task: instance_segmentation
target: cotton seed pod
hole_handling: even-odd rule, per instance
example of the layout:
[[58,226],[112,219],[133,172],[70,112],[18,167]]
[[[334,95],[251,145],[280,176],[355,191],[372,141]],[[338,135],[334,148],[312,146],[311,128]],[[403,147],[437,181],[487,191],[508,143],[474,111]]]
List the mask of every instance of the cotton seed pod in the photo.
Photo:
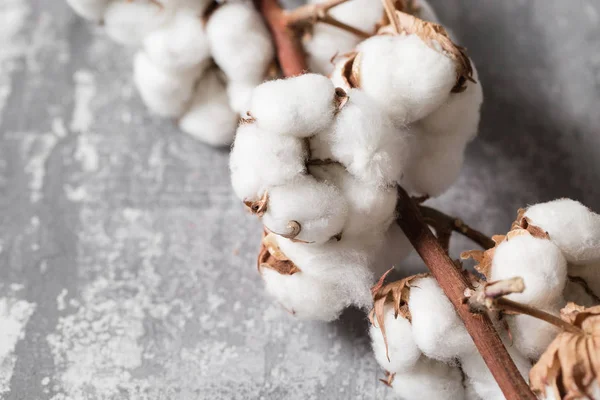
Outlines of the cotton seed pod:
[[67,0],[67,2],[74,12],[80,16],[86,19],[94,21],[101,21],[103,17],[105,11],[108,5],[111,0]]
[[307,156],[307,151],[302,140],[293,137],[276,135],[262,130],[254,123],[243,123],[238,127],[230,157],[230,167],[233,189],[240,200],[249,202],[258,201],[271,187],[287,183],[298,175],[306,173],[305,161]]
[[[546,322],[527,315],[507,315],[506,318],[514,347],[523,355],[528,358],[534,360],[539,358],[560,331],[560,328]],[[549,307],[542,308],[542,310],[555,315],[559,315],[560,309],[565,303],[561,301],[557,305]]]
[[372,275],[367,266],[367,258],[364,252],[357,250],[352,244],[337,242],[311,246],[300,243],[296,243],[272,234],[266,236],[266,241],[278,257],[288,259],[296,268],[287,273],[273,269],[267,264],[259,262],[259,270],[265,282],[267,291],[287,310],[295,316],[302,319],[314,319],[328,321],[335,320],[345,308],[351,305],[362,308],[370,304],[370,296],[369,287],[372,281]]
[[530,223],[541,228],[549,234],[550,238],[563,252],[569,263],[578,264],[586,264],[600,261],[600,216],[575,200],[567,199],[560,199],[549,202],[538,204],[525,209],[524,217],[529,219]]
[[408,160],[411,143],[408,130],[396,130],[391,121],[372,99],[357,89],[351,89],[348,93],[348,99],[346,103],[336,116],[331,128],[318,134],[325,136],[330,148],[334,160],[340,162],[357,179],[383,186],[390,186],[402,175],[404,167]]
[[[303,39],[303,46],[307,54],[307,60],[311,71],[325,75],[329,74],[333,69],[332,58],[351,51],[363,38],[333,26],[322,23],[316,23],[310,32]],[[354,0],[339,5],[329,10],[328,14],[337,20],[362,31],[366,33],[374,33],[377,24],[380,20],[383,13],[383,7],[381,2],[368,0]],[[315,5],[324,1],[309,1]]]
[[339,189],[330,183],[320,182],[308,175],[301,175],[284,185],[274,187],[269,190],[266,211],[263,216],[263,223],[268,230],[283,237],[302,242],[319,244],[324,243],[341,234],[348,215],[348,206]]
[[378,323],[375,319],[369,330],[373,351],[376,359],[378,363],[382,368],[391,373],[400,373],[414,366],[422,355],[420,351],[413,340],[411,326],[410,322],[401,315],[396,315],[394,308],[387,303],[384,307],[384,320],[387,340],[384,339]]
[[206,31],[214,60],[231,81],[258,82],[264,79],[269,65],[273,62],[274,51],[270,35],[260,15],[250,3],[227,2],[220,6],[211,14],[206,26]]
[[519,276],[523,278],[525,285],[525,290],[521,293],[513,293],[506,297],[511,300],[539,307],[545,307],[555,305],[561,300],[567,277],[567,263],[559,248],[549,240],[534,237],[525,230],[524,233],[513,237],[503,242],[496,248],[491,268],[490,281],[496,281]]
[[197,86],[189,107],[179,120],[179,128],[184,132],[189,134],[199,140],[213,146],[227,146],[231,144],[238,124],[238,117],[236,113],[230,109],[228,98],[224,85],[219,78],[217,72],[213,69],[205,72]]
[[201,20],[191,11],[186,9],[175,12],[173,18],[163,26],[150,33],[145,37],[143,42],[145,51],[154,64],[165,70],[180,71],[185,71],[197,67],[210,59],[210,49]]
[[180,115],[185,111],[192,96],[196,77],[191,74],[187,75],[170,73],[161,69],[154,65],[147,55],[143,52],[139,52],[135,55],[134,62],[134,83],[142,99],[148,108],[153,112],[161,116],[168,117],[176,117]]
[[474,344],[452,305],[433,277],[425,277],[414,282],[410,294],[408,305],[412,319],[412,328],[414,340],[423,353],[431,358],[447,362],[470,352],[474,349]]
[[312,74],[305,74],[296,77],[266,82],[255,88],[251,97],[249,113],[261,128],[278,134],[294,136],[304,138],[309,137],[326,128],[331,124],[339,104],[338,100],[345,97],[345,92],[337,94],[330,80],[322,75]]
[[462,376],[460,368],[448,365],[444,363],[423,357],[411,369],[405,370],[400,373],[396,374],[392,382],[392,386],[395,393],[402,399],[465,399],[465,390],[462,381]]
[[382,188],[375,184],[358,180],[346,171],[344,167],[338,164],[309,166],[309,172],[318,179],[324,181],[332,183],[341,190],[348,204],[348,213],[347,222],[342,231],[342,236],[355,237],[368,235],[382,236],[388,229],[395,218],[395,207],[397,200],[396,188]]
[[157,3],[149,1],[132,1],[119,0],[113,1],[108,5],[103,18],[105,31],[110,38],[116,42],[125,45],[136,46],[142,43],[145,36],[156,29],[167,23],[172,16],[172,13],[162,7]]
[[454,62],[440,50],[433,49],[415,34],[402,36],[377,36],[367,39],[357,47],[358,55],[354,60],[352,68],[358,72],[356,85],[377,102],[399,126],[421,119],[436,109],[445,102],[456,83],[456,71]]
[[[467,392],[473,393],[474,391],[481,399],[490,400],[505,400],[505,397],[479,352],[474,351],[461,357],[460,362],[463,372],[466,376],[465,384],[467,388]],[[518,352],[515,348],[505,344],[507,350],[521,375],[527,380],[528,374],[531,367],[530,361]]]

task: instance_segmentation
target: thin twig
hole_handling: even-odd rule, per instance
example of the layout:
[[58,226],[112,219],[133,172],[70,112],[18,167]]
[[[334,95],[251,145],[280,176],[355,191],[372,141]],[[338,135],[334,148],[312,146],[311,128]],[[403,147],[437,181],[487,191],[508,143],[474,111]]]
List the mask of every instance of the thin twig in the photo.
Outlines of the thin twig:
[[311,26],[318,22],[324,23],[338,28],[353,34],[362,38],[367,38],[371,36],[371,34],[340,21],[328,14],[328,12],[331,8],[345,3],[350,0],[330,0],[324,3],[309,4],[299,7],[291,11],[285,12],[286,23],[290,27],[302,28],[306,26]]
[[391,25],[396,33],[400,33],[401,29],[401,27],[400,22],[396,13],[396,8],[394,4],[393,0],[382,0],[383,6],[385,10],[387,16],[389,20]]
[[507,312],[529,315],[530,316],[542,320],[558,327],[566,331],[577,334],[583,334],[584,332],[579,328],[567,322],[556,316],[536,308],[504,298],[500,298],[495,301],[495,309]]
[[351,33],[362,38],[368,38],[372,35],[367,32],[361,30],[344,23],[336,19],[328,14],[326,14],[318,20],[321,22],[333,26]]

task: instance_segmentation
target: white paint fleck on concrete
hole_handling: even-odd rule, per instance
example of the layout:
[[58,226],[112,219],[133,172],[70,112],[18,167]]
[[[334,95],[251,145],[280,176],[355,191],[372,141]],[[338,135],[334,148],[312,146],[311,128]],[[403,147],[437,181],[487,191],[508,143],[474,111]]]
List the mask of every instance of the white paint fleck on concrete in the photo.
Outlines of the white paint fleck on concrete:
[[63,289],[59,294],[57,297],[56,302],[57,300],[57,310],[60,311],[64,311],[66,308],[66,304],[65,299],[68,293],[68,291],[67,289]]
[[89,196],[85,186],[79,186],[75,187],[66,183],[63,187],[66,196],[70,201],[75,202],[81,202],[86,200]]
[[70,129],[75,132],[88,132],[93,122],[93,114],[91,108],[91,102],[96,93],[96,85],[94,76],[89,70],[79,70],[74,74],[75,88],[74,99],[75,103],[72,118],[70,125]]
[[52,134],[24,134],[22,141],[22,159],[28,161],[25,165],[25,171],[29,177],[30,198],[32,202],[38,202],[42,197],[42,192],[43,184],[46,172],[46,164],[48,157],[54,148],[58,140],[56,136]]
[[77,142],[77,147],[74,156],[76,160],[80,162],[82,170],[85,172],[90,172],[97,171],[99,167],[99,158],[98,153],[96,147],[96,143],[94,139],[88,134],[83,133],[78,135]]
[[16,361],[16,356],[14,353],[18,341],[24,338],[25,332],[25,328],[29,319],[35,310],[35,304],[22,300],[18,300],[12,297],[4,297],[0,299],[0,395],[9,391],[9,387]]

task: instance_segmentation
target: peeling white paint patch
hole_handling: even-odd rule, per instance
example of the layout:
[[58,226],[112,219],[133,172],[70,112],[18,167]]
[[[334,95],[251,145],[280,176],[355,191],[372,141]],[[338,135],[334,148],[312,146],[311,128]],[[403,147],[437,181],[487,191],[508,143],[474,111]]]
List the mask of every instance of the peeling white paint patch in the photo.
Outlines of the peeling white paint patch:
[[57,310],[60,311],[64,311],[66,308],[66,304],[65,299],[68,293],[68,291],[67,289],[63,289],[59,294],[57,297],[56,302],[57,300]]
[[8,392],[11,379],[16,361],[15,348],[19,340],[23,339],[25,334],[25,328],[28,321],[35,309],[35,304],[9,297],[0,298],[0,394]]
[[66,129],[65,124],[62,118],[57,117],[52,120],[52,130],[55,135],[60,138],[64,138],[67,134],[67,130]]
[[90,135],[81,133],[78,137],[77,142],[77,146],[76,151],[74,155],[75,159],[79,161],[84,172],[90,172],[97,171],[99,167],[99,159],[98,152],[96,148],[96,142]]
[[74,74],[75,88],[74,99],[75,103],[72,118],[70,125],[70,129],[75,132],[88,132],[93,122],[93,114],[91,110],[91,102],[96,93],[96,85],[94,76],[89,70],[79,70]]
[[30,198],[32,202],[38,202],[42,197],[42,192],[43,184],[46,172],[46,162],[48,157],[54,148],[58,140],[56,136],[52,134],[25,134],[22,140],[22,159],[27,161],[24,170],[29,176],[29,180]]
[[66,184],[63,187],[66,196],[70,201],[75,202],[81,202],[87,200],[89,196],[87,191],[84,186],[80,186],[74,187],[70,185]]

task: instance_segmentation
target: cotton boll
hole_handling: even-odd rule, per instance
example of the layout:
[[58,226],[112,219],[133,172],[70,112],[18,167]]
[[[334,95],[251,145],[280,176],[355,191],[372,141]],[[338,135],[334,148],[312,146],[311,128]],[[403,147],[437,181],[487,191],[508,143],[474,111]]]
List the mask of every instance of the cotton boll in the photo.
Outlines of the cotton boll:
[[234,144],[230,157],[230,169],[233,188],[237,196],[244,201],[254,201],[260,199],[267,190],[274,186],[285,184],[298,175],[306,173],[305,161],[307,153],[302,140],[293,137],[276,135],[261,130],[255,123],[240,125],[236,133]]
[[386,232],[395,218],[395,207],[397,199],[397,194],[395,188],[382,188],[373,183],[360,181],[348,173],[340,164],[310,166],[309,170],[311,174],[321,180],[333,183],[342,191],[349,207],[347,222],[344,227],[342,235],[347,236],[381,235]]
[[408,303],[412,319],[412,328],[415,341],[423,353],[429,357],[442,361],[449,362],[460,356],[473,350],[474,344],[454,308],[433,277],[426,277],[413,282]]
[[429,114],[445,102],[456,82],[456,68],[453,61],[447,56],[425,44],[419,37],[413,34],[398,36],[375,36],[364,41],[357,48],[360,54],[354,62],[359,62],[360,76],[360,88],[379,103],[398,126],[418,120]]
[[236,113],[229,108],[228,97],[224,85],[220,80],[215,70],[207,71],[198,84],[189,108],[179,120],[179,126],[181,130],[200,140],[213,146],[225,146],[232,143],[238,122],[238,117]]
[[[560,331],[560,329],[549,323],[527,315],[510,315],[507,319],[514,346],[519,352],[528,358],[537,360],[548,347]],[[559,316],[561,307],[565,305],[562,301],[561,304],[556,306],[541,308],[547,312]]]
[[506,296],[508,299],[530,305],[541,307],[553,305],[562,299],[562,293],[566,283],[567,275],[567,263],[559,248],[549,240],[536,238],[530,235],[520,235],[503,242],[497,247],[492,263],[491,273],[489,280],[494,281],[512,278],[519,276],[523,278],[526,289],[521,293],[514,293]]
[[377,259],[373,265],[373,269],[375,276],[380,276],[392,267],[398,268],[405,259],[409,256],[413,249],[412,245],[397,223],[392,223],[385,235],[384,244],[377,254]]
[[[462,369],[467,378],[465,382],[468,388],[467,392],[475,392],[481,398],[487,400],[506,400],[502,392],[480,354],[476,350],[463,356],[460,361]],[[506,346],[508,352],[522,376],[528,381],[528,375],[531,368],[531,362],[517,351],[514,347]]]
[[560,199],[539,204],[530,207],[526,210],[525,217],[529,218],[532,224],[537,226],[548,232],[550,238],[563,252],[569,262],[575,264],[585,264],[600,261],[600,216],[575,200],[567,199]]
[[145,36],[154,30],[159,28],[169,20],[172,15],[172,13],[153,2],[127,1],[113,1],[108,6],[103,17],[105,31],[110,38],[118,43],[125,45],[136,45],[140,44]]
[[277,133],[306,138],[326,128],[332,123],[336,109],[335,98],[335,89],[329,79],[321,75],[313,74],[305,74],[296,77],[266,82],[257,87],[252,94],[250,105],[250,113],[258,125],[263,129]]
[[380,328],[375,320],[375,325],[371,325],[369,332],[375,357],[380,366],[390,373],[400,373],[416,364],[422,354],[413,340],[411,327],[409,321],[401,316],[395,316],[395,312],[393,307],[386,304],[384,314],[384,321],[387,340],[387,354],[386,347]]
[[465,394],[460,369],[440,362],[422,357],[413,368],[402,371],[395,376],[392,384],[395,393],[403,399],[465,399]]
[[227,2],[216,9],[207,22],[206,31],[214,60],[230,80],[250,82],[262,81],[269,66],[273,60],[274,51],[269,32],[263,22],[261,16],[250,3]]
[[134,83],[147,107],[153,112],[164,117],[175,117],[181,115],[187,107],[188,103],[192,96],[196,77],[193,75],[173,74],[162,70],[153,64],[146,54],[142,52],[138,52],[134,59]]
[[290,275],[282,275],[268,268],[260,268],[268,292],[280,302],[282,306],[299,318],[306,319],[315,319],[329,321],[337,318],[344,309],[351,305],[361,308],[367,308],[371,303],[370,287],[374,278],[368,268],[368,256],[364,251],[358,250],[349,243],[331,242],[324,245],[310,245],[299,243],[295,243],[280,237],[276,237],[281,250],[301,271]]
[[145,50],[152,62],[159,67],[166,70],[179,71],[184,71],[198,66],[206,62],[210,59],[210,51],[208,43],[201,20],[194,13],[189,10],[182,10],[175,13],[173,18],[166,24],[162,27],[148,34],[143,41]]
[[227,85],[227,91],[231,108],[241,115],[246,115],[246,113],[250,108],[250,100],[254,89],[260,82],[256,83],[250,82],[239,82],[229,81]]
[[348,94],[348,101],[337,115],[331,128],[322,134],[327,137],[334,160],[341,162],[352,175],[361,180],[383,186],[389,186],[400,176],[407,162],[410,148],[410,140],[408,131],[396,130],[391,121],[372,99],[357,89],[351,89]]
[[348,214],[347,204],[340,191],[334,185],[323,182],[319,182],[313,177],[306,175],[302,175],[282,186],[273,187],[269,192],[269,200],[267,209],[263,216],[263,223],[268,230],[281,235],[290,235],[296,228],[300,232],[294,235],[293,239],[311,243],[324,243],[341,233]]
[[[589,298],[593,299],[587,301],[588,304],[591,300],[593,305],[597,305],[598,303],[595,298],[600,297],[600,261],[585,265],[569,265],[569,269],[568,272],[570,276],[582,279],[594,295],[595,296],[585,295]],[[582,283],[571,282],[573,286],[578,286],[580,291]],[[585,305],[583,300],[578,301],[567,299],[570,301],[574,301],[578,304]]]
[[80,16],[86,19],[94,21],[99,21],[101,20],[108,5],[111,0],[67,0],[67,2],[74,11],[76,13]]

